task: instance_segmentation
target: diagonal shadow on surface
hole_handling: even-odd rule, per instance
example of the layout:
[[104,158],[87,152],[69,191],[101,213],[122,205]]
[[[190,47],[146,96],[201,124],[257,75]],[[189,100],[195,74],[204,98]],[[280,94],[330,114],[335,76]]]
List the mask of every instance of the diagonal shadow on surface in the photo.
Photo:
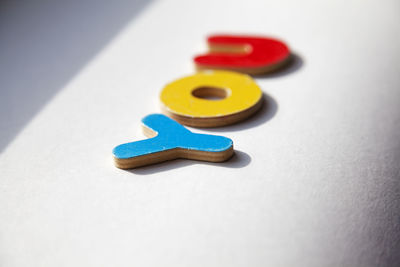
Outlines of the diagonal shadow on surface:
[[0,34],[2,38],[2,44],[0,48],[0,79],[1,83],[0,98],[0,154],[7,146],[52,97],[70,81],[121,29],[144,9],[152,1],[142,0],[116,0],[112,1],[102,0],[86,0],[56,1],[39,0],[27,1],[16,1],[9,0],[0,2]]

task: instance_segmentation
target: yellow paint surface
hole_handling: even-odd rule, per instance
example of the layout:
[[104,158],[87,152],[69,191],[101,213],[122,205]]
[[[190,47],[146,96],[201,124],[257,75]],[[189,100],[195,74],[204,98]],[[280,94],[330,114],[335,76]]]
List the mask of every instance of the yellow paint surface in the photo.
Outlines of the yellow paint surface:
[[[234,72],[226,71],[207,71],[198,73],[174,81],[174,82],[167,84],[161,92],[160,99],[164,106],[171,112],[180,115],[194,117],[214,117],[225,116],[238,113],[253,107],[262,97],[262,91],[250,76]],[[209,100],[196,97],[191,94],[194,90],[202,87],[214,87],[224,89],[227,94],[226,98],[219,100]]]

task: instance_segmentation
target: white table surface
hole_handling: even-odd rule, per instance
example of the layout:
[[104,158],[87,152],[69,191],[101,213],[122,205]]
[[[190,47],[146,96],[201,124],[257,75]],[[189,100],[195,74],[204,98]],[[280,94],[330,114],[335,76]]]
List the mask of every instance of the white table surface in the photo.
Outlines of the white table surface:
[[[8,1],[1,2],[0,35],[0,266],[344,266],[400,266],[400,73],[400,5],[398,0],[378,1],[220,1],[212,0],[190,1],[179,0],[159,1]],[[205,51],[205,36],[219,32],[257,34],[277,37],[287,42],[297,56],[295,63],[283,72],[255,79],[267,96],[268,105],[254,117],[239,124],[219,129],[193,131],[224,135],[233,139],[237,153],[229,162],[218,164],[179,160],[129,171],[114,168],[111,158],[111,149],[118,144],[144,138],[140,130],[140,119],[149,113],[159,113],[158,94],[166,83],[194,72],[191,57]]]

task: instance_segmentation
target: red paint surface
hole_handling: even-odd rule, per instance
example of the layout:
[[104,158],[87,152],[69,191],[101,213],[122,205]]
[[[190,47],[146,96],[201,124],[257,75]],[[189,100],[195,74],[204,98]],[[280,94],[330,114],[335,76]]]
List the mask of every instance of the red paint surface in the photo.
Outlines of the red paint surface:
[[210,53],[205,55],[201,55],[194,58],[195,63],[199,65],[219,67],[233,67],[252,68],[263,67],[276,64],[286,59],[290,54],[289,48],[282,42],[278,40],[269,38],[250,36],[217,35],[215,35],[208,38],[209,45],[216,45],[221,46],[226,45],[231,46],[236,45],[241,46],[246,45],[250,48],[249,52],[243,54],[231,53]]

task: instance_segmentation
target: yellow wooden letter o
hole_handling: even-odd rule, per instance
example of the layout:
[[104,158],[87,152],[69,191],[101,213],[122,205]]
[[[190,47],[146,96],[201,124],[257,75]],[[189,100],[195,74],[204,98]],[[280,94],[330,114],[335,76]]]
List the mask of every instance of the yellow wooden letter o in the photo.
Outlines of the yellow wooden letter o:
[[[228,71],[208,71],[206,72],[200,72],[193,75],[182,78],[166,85],[162,91],[160,97],[162,109],[165,114],[182,124],[197,127],[215,127],[227,125],[235,123],[245,119],[255,113],[262,106],[262,91],[251,77],[247,75]],[[212,100],[208,98],[219,98]]]

